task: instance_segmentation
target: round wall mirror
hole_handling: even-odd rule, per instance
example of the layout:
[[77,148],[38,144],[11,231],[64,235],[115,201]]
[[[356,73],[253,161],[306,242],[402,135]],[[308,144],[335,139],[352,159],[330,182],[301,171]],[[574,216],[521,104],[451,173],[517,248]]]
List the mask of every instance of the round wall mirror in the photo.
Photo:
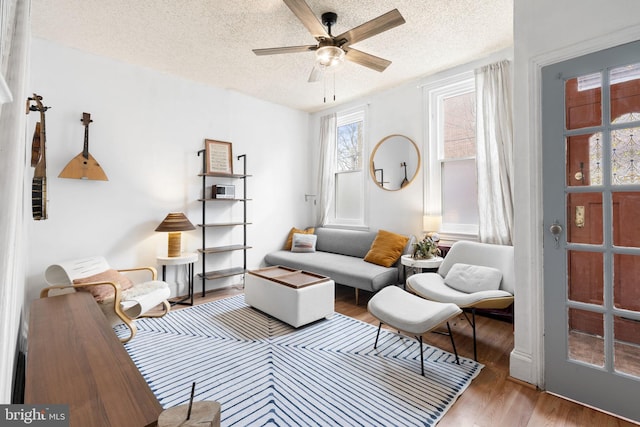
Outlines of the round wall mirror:
[[375,183],[381,188],[390,191],[400,190],[410,184],[417,175],[421,163],[420,153],[417,145],[409,138],[403,135],[393,134],[382,139],[376,146],[371,154],[370,163],[370,174]]

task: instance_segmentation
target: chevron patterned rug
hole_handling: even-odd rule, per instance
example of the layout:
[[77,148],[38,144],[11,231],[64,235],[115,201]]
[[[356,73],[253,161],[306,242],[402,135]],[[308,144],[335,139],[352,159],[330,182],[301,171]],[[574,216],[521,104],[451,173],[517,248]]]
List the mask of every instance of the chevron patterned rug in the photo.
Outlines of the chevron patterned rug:
[[[419,347],[416,340],[382,329],[377,350],[373,349],[377,327],[340,314],[297,329],[291,327],[246,305],[242,294],[233,297],[175,311],[162,318],[136,320],[138,335],[124,346],[164,408],[189,403],[192,382],[196,382],[195,401],[209,400],[218,401],[222,406],[221,425],[227,426],[434,426],[479,373],[483,365],[462,357],[458,366],[450,353],[425,345],[425,377],[420,375]],[[128,333],[124,328],[115,327],[118,335]]]

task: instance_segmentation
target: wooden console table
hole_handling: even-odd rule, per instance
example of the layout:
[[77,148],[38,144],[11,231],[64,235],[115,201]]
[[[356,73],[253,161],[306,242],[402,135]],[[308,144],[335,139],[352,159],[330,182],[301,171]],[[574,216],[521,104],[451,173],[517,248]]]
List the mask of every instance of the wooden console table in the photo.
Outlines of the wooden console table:
[[69,404],[70,427],[108,426],[135,427],[155,426],[162,408],[91,295],[83,291],[69,294],[40,299],[33,302],[30,311],[25,393],[25,404]]

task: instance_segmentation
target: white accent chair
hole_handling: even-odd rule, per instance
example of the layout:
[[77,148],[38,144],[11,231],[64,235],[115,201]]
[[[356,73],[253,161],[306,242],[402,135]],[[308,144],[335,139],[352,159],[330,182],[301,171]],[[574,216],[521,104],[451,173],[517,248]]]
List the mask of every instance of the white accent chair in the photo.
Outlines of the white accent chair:
[[[119,339],[124,343],[129,341],[135,336],[137,329],[132,320],[141,317],[162,317],[170,311],[170,305],[167,300],[170,296],[170,289],[166,282],[157,280],[157,270],[153,267],[143,267],[121,270],[113,270],[104,258],[99,256],[94,256],[52,265],[45,270],[45,279],[49,286],[41,291],[40,296],[42,298],[65,292],[81,290],[91,292],[110,323],[114,326],[123,322],[130,330],[130,336]],[[162,310],[148,313],[150,309],[161,306]]]
[[[472,327],[473,333],[474,359],[477,360],[476,327],[475,313],[477,309],[503,309],[508,307],[514,302],[515,275],[514,266],[514,252],[512,246],[500,245],[466,241],[459,241],[454,243],[438,269],[436,273],[423,273],[410,276],[406,282],[408,290],[426,299],[439,302],[453,303],[464,310],[465,317]],[[472,320],[466,315],[469,310],[472,315]]]

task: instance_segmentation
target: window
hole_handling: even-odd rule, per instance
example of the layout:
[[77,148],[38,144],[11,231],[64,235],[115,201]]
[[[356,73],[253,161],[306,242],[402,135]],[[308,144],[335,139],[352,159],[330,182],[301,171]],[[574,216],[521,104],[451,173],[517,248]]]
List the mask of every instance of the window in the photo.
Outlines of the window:
[[478,232],[478,206],[476,168],[476,100],[475,81],[473,73],[466,73],[425,89],[428,102],[429,120],[428,143],[429,163],[426,204],[426,213],[430,215],[441,215],[442,219],[441,234],[453,238],[458,235],[475,236]]
[[334,205],[332,210],[333,216],[330,220],[331,224],[337,225],[360,226],[365,225],[364,210],[365,203],[364,196],[364,181],[366,177],[363,166],[365,126],[365,112],[364,109],[337,114],[337,125],[335,189]]

